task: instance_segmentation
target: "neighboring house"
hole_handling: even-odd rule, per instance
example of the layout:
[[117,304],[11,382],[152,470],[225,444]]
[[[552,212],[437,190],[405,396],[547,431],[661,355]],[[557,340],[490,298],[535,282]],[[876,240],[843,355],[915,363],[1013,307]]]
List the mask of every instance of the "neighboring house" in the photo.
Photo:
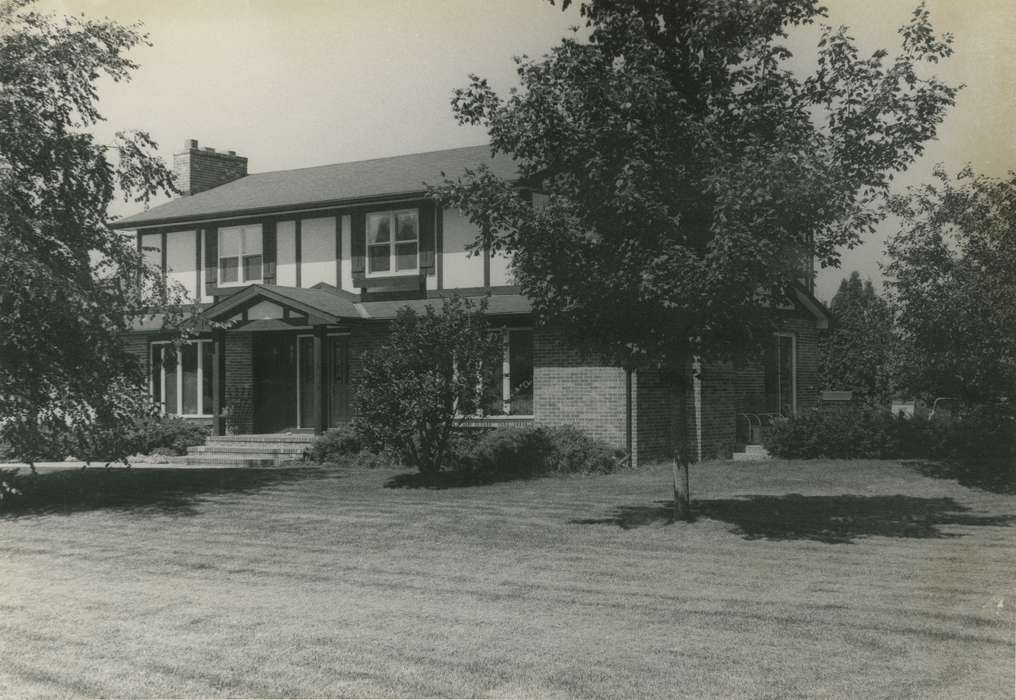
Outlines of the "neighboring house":
[[232,325],[204,333],[176,354],[158,320],[141,325],[130,336],[131,347],[144,358],[152,392],[168,413],[211,424],[214,432],[265,433],[324,430],[349,420],[363,353],[380,352],[390,321],[404,304],[420,310],[450,290],[471,298],[491,294],[487,314],[503,335],[504,367],[501,398],[477,420],[489,426],[507,423],[573,424],[615,446],[630,444],[635,462],[671,456],[671,426],[683,422],[692,440],[692,457],[729,456],[754,414],[795,413],[812,407],[818,399],[816,329],[827,325],[826,311],[806,289],[795,290],[784,312],[781,330],[762,364],[708,366],[684,389],[672,389],[652,373],[637,372],[629,378],[621,368],[601,364],[564,345],[555,329],[535,326],[528,300],[513,286],[509,259],[487,254],[470,256],[466,250],[478,232],[459,211],[439,207],[425,196],[425,186],[484,162],[505,179],[517,176],[513,162],[481,146],[249,175],[246,158],[203,148],[191,139],[173,160],[182,197],[115,222],[113,228],[136,231],[138,245],[168,279],[181,283],[202,306],[203,318]]

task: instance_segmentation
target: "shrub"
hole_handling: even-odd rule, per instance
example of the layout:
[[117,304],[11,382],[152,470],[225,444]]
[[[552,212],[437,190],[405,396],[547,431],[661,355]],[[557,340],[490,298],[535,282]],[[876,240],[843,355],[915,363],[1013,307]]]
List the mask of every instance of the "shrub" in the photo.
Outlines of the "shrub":
[[158,448],[162,448],[158,454],[182,455],[186,453],[188,447],[205,444],[210,429],[202,425],[193,423],[178,417],[148,416],[137,420],[135,426],[138,451],[144,454],[151,454]]
[[942,456],[978,462],[1016,463],[1016,410],[1013,406],[1003,405],[984,405],[966,408],[961,411],[939,438],[939,450]]
[[360,453],[363,449],[363,442],[355,429],[350,426],[343,426],[323,433],[316,438],[307,452],[305,458],[310,461],[321,463],[336,462]]
[[778,420],[763,433],[763,444],[775,456],[783,458],[812,459],[817,458],[865,458],[888,459],[911,458],[948,458],[978,462],[1016,458],[1016,418],[1010,410],[996,406],[968,409],[953,420],[907,418],[882,411],[858,410],[811,412],[798,417]]
[[454,470],[480,480],[495,480],[530,477],[553,473],[608,472],[615,470],[624,454],[623,450],[616,450],[573,427],[508,427],[488,431],[477,437],[462,436],[453,443],[451,458]]
[[455,295],[444,298],[441,312],[428,305],[424,314],[418,316],[410,307],[403,307],[392,324],[390,340],[384,347],[363,356],[363,369],[356,393],[356,413],[363,419],[356,423],[358,433],[366,446],[376,453],[389,452],[398,455],[399,460],[427,474],[434,474],[448,463],[448,446],[460,416],[474,414],[492,393],[493,380],[500,363],[500,340],[491,334],[483,317],[486,301],[477,306]]

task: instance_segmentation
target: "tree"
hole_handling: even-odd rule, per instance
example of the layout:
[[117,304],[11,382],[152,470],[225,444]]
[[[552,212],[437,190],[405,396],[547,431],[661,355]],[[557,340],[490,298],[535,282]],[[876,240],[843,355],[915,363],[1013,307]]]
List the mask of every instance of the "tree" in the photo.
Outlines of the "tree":
[[541,207],[530,206],[518,189],[483,166],[433,188],[434,197],[461,210],[481,229],[476,247],[513,255],[515,278],[541,320],[560,326],[580,346],[624,367],[654,366],[682,371],[694,357],[707,361],[732,356],[770,334],[773,301],[784,298],[787,285],[809,274],[812,254],[824,265],[836,264],[840,247],[856,245],[881,217],[879,206],[894,175],[920,154],[954,100],[957,88],[921,74],[921,67],[951,55],[950,37],[936,38],[923,5],[901,31],[902,49],[894,59],[884,49],[862,57],[845,28],[823,28],[817,48],[817,68],[804,77],[790,67],[791,52],[782,44],[788,32],[826,14],[816,1],[734,2],[727,0],[586,0],[579,7],[588,29],[588,41],[569,36],[540,59],[516,58],[520,87],[502,98],[479,76],[454,94],[451,108],[460,123],[486,127],[493,152],[510,155],[518,163],[523,187],[547,196]]
[[364,355],[363,372],[356,391],[357,431],[370,447],[395,451],[407,464],[417,467],[422,474],[434,474],[444,466],[453,431],[465,416],[476,414],[491,398],[494,379],[501,367],[501,339],[491,332],[483,316],[486,302],[476,305],[456,295],[445,297],[440,313],[429,304],[424,314],[418,315],[409,307],[401,308],[392,324],[390,340],[385,346]]
[[118,194],[146,204],[156,192],[173,192],[172,175],[153,154],[157,146],[145,132],[118,133],[114,145],[99,144],[88,130],[102,119],[97,107],[96,81],[103,74],[115,81],[128,80],[136,65],[124,54],[147,38],[138,27],[74,17],[60,19],[32,10],[32,0],[5,0],[0,3],[0,440],[32,467],[50,439],[65,439],[95,422],[127,420],[119,406],[125,399],[108,388],[123,385],[141,392],[142,370],[123,346],[123,336],[138,316],[151,312],[157,302],[177,320],[183,319],[177,291],[166,292],[162,276],[146,267],[136,246],[108,228],[108,206]]
[[891,210],[903,220],[900,230],[886,244],[890,261],[886,268],[888,298],[894,311],[899,340],[897,381],[909,390],[928,399],[940,396],[955,397],[969,403],[986,403],[1005,397],[1016,398],[1016,172],[1003,179],[977,175],[967,167],[953,180],[940,168],[936,170],[937,182],[912,189],[891,201]]
[[885,300],[876,294],[870,279],[863,282],[856,271],[842,281],[830,304],[832,323],[821,342],[822,355],[820,374],[824,388],[835,390],[851,390],[858,399],[870,407],[885,407],[891,397],[890,369],[893,350],[893,330],[892,315]]

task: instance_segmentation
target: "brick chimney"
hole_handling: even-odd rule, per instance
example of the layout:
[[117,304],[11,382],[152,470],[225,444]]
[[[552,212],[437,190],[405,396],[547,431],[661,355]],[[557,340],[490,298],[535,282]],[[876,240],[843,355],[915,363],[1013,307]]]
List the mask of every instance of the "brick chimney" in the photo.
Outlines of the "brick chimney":
[[174,171],[177,177],[176,184],[183,196],[192,195],[227,183],[247,175],[247,158],[236,155],[235,151],[219,153],[213,148],[200,148],[196,139],[187,139],[184,143],[184,149],[174,155]]

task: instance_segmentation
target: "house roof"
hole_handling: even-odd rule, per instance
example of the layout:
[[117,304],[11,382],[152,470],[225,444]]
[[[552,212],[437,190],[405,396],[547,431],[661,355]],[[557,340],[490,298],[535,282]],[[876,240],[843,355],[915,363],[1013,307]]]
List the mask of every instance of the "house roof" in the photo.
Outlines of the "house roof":
[[828,328],[831,318],[831,314],[824,304],[819,300],[809,291],[796,284],[791,286],[791,291],[798,302],[808,311],[814,316],[817,328],[822,329]]
[[462,175],[466,169],[485,164],[498,176],[507,179],[517,179],[518,171],[514,162],[505,155],[491,156],[490,145],[475,146],[312,167],[253,174],[197,194],[180,197],[146,211],[123,218],[110,225],[118,230],[207,219],[342,204],[401,195],[420,195],[426,191],[426,184],[436,184],[446,176],[452,178]]

